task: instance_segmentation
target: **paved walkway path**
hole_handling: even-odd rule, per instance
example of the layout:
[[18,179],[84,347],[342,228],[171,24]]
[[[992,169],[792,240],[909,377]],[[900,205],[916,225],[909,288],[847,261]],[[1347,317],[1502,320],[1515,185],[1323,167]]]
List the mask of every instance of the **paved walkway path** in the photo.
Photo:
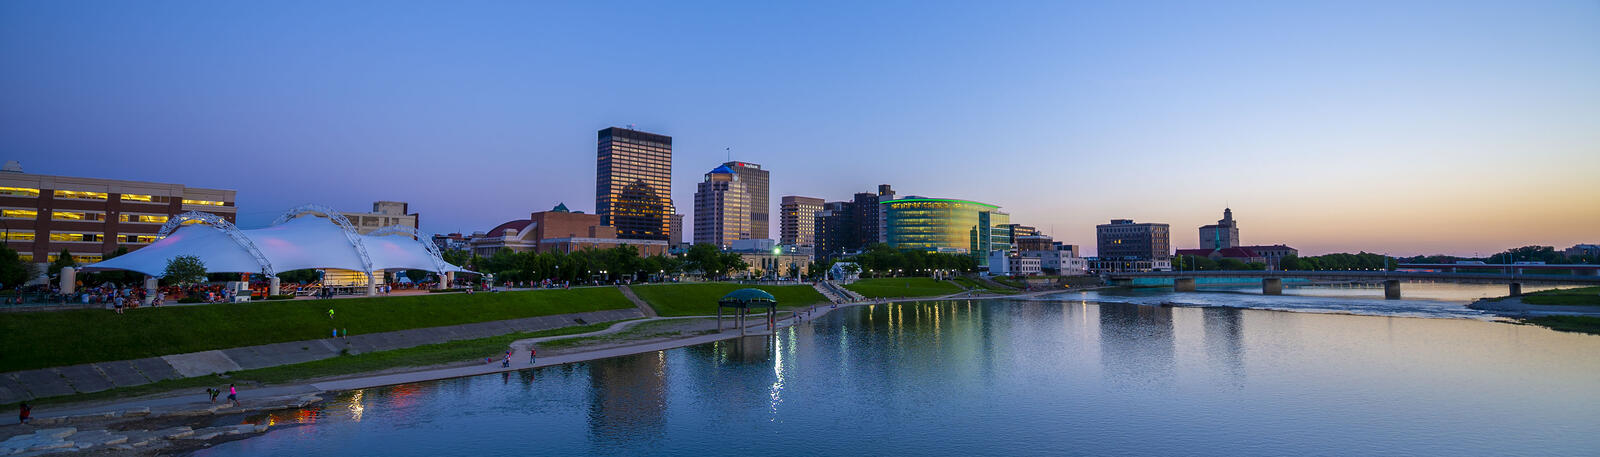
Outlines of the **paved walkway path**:
[[[747,336],[765,336],[782,329],[820,318],[835,310],[860,306],[947,299],[982,299],[1030,297],[1060,291],[1039,291],[1012,295],[982,295],[969,297],[962,293],[939,297],[922,297],[872,300],[838,304],[820,304],[810,307],[793,309],[789,316],[778,319],[775,331],[767,331],[765,321],[747,325],[742,334],[736,326],[720,332],[677,339],[649,341],[638,344],[599,348],[572,353],[538,357],[538,364],[521,363],[514,356],[510,367],[502,367],[499,362],[425,369],[410,372],[369,375],[241,390],[241,399],[249,404],[251,399],[294,398],[322,392],[360,389],[513,371],[658,351]],[[35,410],[35,417],[77,416],[129,410],[149,407],[153,413],[207,409],[213,407],[202,391],[191,395],[141,398],[87,405],[74,405],[59,407],[42,407]],[[605,329],[587,333],[523,339],[513,342],[510,349],[517,355],[522,355],[530,345],[548,341],[616,334],[644,323],[671,320],[712,318],[716,316],[685,316],[634,319],[614,324]],[[637,310],[624,310],[633,314]]]
[[618,288],[626,298],[633,302],[643,315],[649,318],[654,318],[659,317],[655,310],[649,304],[638,297],[631,289],[628,285],[619,285]]

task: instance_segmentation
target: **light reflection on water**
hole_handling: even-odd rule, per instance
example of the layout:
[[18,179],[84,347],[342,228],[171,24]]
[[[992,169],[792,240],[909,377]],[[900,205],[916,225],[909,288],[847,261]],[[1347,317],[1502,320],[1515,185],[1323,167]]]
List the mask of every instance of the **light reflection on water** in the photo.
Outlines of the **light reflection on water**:
[[1296,313],[1220,308],[1182,308],[1060,301],[943,301],[839,310],[813,324],[785,330],[775,337],[752,337],[646,354],[512,373],[381,388],[344,394],[318,407],[271,416],[281,426],[261,437],[223,444],[196,455],[751,455],[917,454],[926,455],[1200,454],[1207,455],[1373,454],[1592,455],[1600,441],[1600,338],[1496,322]]

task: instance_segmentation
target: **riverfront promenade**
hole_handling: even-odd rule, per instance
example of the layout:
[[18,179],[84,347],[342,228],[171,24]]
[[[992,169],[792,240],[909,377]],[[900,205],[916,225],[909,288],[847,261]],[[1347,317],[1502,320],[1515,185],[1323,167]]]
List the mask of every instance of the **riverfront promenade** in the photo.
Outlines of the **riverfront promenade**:
[[220,373],[301,363],[337,357],[343,354],[357,354],[407,348],[416,346],[515,333],[547,330],[575,325],[641,318],[644,314],[638,309],[628,308],[414,329],[261,345],[116,361],[0,373],[0,404],[31,400],[37,398],[104,391],[112,388],[137,386],[165,380],[205,376]]
[[[510,367],[501,367],[500,363],[467,362],[461,365],[417,369],[412,371],[358,375],[241,390],[240,396],[244,408],[252,410],[272,409],[273,404],[291,408],[300,398],[325,392],[341,391],[522,370],[634,354],[664,350],[747,336],[769,335],[764,322],[747,325],[742,336],[737,327],[725,329],[718,333],[599,348],[564,354],[552,354],[538,357],[538,364],[528,365],[525,358],[528,346],[556,340],[612,335],[647,322],[712,318],[716,316],[686,316],[635,319],[617,323],[603,330],[588,333],[517,340],[510,345],[515,354]],[[169,392],[164,394],[131,399],[56,406],[42,406],[34,411],[35,417],[48,419],[55,418],[112,414],[124,411],[149,409],[151,415],[174,414],[191,414],[197,411],[210,411],[216,414],[238,412],[231,408],[216,408],[202,392],[188,393]],[[868,305],[950,299],[976,299],[1021,298],[1057,292],[1053,290],[1011,295],[969,295],[965,292],[943,296],[859,301],[834,305],[818,304],[813,312],[796,308],[793,314],[778,321],[778,329],[817,319],[836,309]],[[615,310],[633,312],[637,310]]]

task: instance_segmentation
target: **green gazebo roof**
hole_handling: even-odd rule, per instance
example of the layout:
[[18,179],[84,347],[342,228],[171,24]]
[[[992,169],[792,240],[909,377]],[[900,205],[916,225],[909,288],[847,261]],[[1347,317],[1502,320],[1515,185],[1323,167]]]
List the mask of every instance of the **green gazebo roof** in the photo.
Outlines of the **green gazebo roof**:
[[760,305],[773,306],[777,302],[776,298],[769,293],[760,289],[750,288],[746,288],[733,291],[723,297],[719,300],[718,304],[722,306],[727,306],[748,307],[752,305]]

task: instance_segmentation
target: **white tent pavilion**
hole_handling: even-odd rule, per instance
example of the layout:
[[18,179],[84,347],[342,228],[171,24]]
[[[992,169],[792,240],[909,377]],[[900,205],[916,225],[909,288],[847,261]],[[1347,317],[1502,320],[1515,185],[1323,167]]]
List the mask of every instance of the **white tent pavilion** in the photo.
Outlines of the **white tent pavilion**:
[[415,269],[436,272],[442,278],[451,273],[468,271],[444,261],[436,247],[409,227],[391,225],[363,236],[338,212],[322,206],[307,205],[288,211],[266,228],[241,230],[225,219],[209,213],[188,212],[171,219],[161,229],[156,242],[130,253],[86,266],[83,270],[124,270],[140,272],[153,277],[161,276],[170,260],[179,256],[194,256],[200,259],[209,273],[259,273],[271,278],[273,293],[277,293],[277,273],[302,269],[336,269],[365,273],[369,296],[375,293],[374,275],[387,270]]

